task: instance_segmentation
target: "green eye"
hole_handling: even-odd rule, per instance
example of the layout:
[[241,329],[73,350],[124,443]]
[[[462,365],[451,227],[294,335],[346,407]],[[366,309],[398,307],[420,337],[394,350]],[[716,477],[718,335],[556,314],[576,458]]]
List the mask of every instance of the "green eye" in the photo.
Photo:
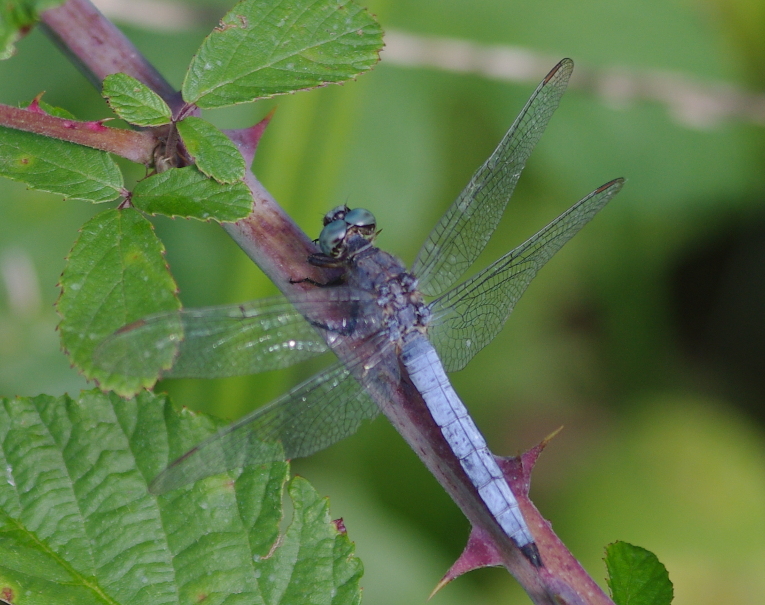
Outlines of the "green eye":
[[350,225],[360,227],[367,227],[373,229],[376,225],[376,220],[373,214],[368,210],[361,208],[358,208],[348,211],[344,218],[345,222]]
[[319,245],[322,252],[328,256],[337,257],[340,252],[339,248],[343,241],[347,231],[347,223],[343,220],[335,220],[326,225],[321,232],[319,238]]
[[349,211],[349,208],[345,205],[341,205],[334,208],[327,213],[325,215],[323,219],[323,225],[326,226],[335,221],[344,219],[344,218]]

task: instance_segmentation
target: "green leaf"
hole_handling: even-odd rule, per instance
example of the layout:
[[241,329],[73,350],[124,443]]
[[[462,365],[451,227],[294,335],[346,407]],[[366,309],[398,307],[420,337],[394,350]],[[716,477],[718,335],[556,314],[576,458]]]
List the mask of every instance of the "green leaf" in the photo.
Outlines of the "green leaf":
[[331,522],[327,504],[303,479],[293,479],[289,491],[294,507],[292,523],[280,540],[282,492],[288,476],[288,463],[280,461],[215,476],[157,498],[147,492],[147,483],[174,457],[219,428],[206,416],[174,411],[167,397],[144,393],[131,401],[93,391],[82,393],[79,398],[40,396],[32,398],[0,399],[0,465],[6,476],[0,483],[0,580],[4,597],[16,605],[145,605],[149,603],[322,603],[340,605],[359,603],[358,581],[363,570],[346,535]]
[[290,484],[289,492],[294,508],[293,520],[279,549],[271,556],[260,561],[262,572],[270,581],[262,586],[264,596],[267,603],[300,603],[313,602],[306,593],[307,587],[326,597],[334,596],[331,602],[360,603],[360,595],[357,586],[363,570],[358,559],[352,558],[353,547],[331,522],[326,499],[320,497],[305,479],[297,477]]
[[654,554],[647,550],[627,543],[619,541],[607,546],[605,559],[609,575],[608,582],[613,599],[616,605],[669,605],[673,598],[673,586],[669,578],[667,570]]
[[229,138],[210,123],[198,117],[190,116],[177,123],[179,133],[188,152],[194,159],[198,168],[206,175],[222,183],[231,183],[243,180],[245,173],[246,165],[243,157],[233,142]]
[[62,292],[56,306],[62,319],[59,328],[63,348],[67,351],[73,364],[77,366],[87,378],[97,380],[103,389],[112,389],[123,396],[130,396],[144,387],[152,387],[160,371],[172,365],[174,351],[169,347],[151,376],[122,376],[109,371],[94,363],[94,354],[98,345],[116,330],[148,314],[178,309],[180,304],[176,296],[176,286],[169,272],[163,256],[164,250],[148,221],[134,209],[106,211],[95,216],[82,227],[80,236],[71,252],[60,282]]
[[38,21],[40,12],[64,3],[64,0],[8,0],[0,4],[0,60],[10,58],[15,52],[14,44]]
[[72,120],[78,119],[69,111],[63,108],[53,106],[42,100],[38,97],[31,102],[20,105],[25,108],[28,108],[36,102],[37,107],[49,115],[56,117]]
[[172,113],[169,107],[161,97],[138,80],[124,73],[115,73],[104,78],[102,94],[116,114],[127,122],[145,127],[156,126],[169,123],[172,117]]
[[99,203],[116,199],[123,188],[122,174],[116,164],[107,153],[65,141],[0,126],[0,175],[25,183],[32,188],[59,194],[67,198],[79,199]]
[[153,175],[137,184],[133,191],[131,200],[134,206],[152,214],[160,214],[225,222],[235,221],[249,215],[252,205],[252,195],[248,187],[241,181],[229,184],[220,183],[207,177],[193,166],[175,168]]
[[232,9],[206,39],[189,67],[182,87],[183,99],[205,108],[220,107],[350,79],[372,67],[379,59],[378,54],[382,47],[382,31],[378,23],[364,9],[349,1],[319,0],[244,0]]

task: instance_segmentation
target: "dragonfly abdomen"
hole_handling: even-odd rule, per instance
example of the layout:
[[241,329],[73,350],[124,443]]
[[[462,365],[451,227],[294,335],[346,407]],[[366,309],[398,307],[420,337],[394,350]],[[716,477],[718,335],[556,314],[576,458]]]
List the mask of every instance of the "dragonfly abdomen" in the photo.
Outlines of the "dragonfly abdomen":
[[461,466],[478,492],[481,499],[506,534],[525,552],[524,546],[531,545],[534,541],[520,511],[519,506],[500,468],[487,446],[486,442],[448,380],[436,351],[425,337],[415,337],[405,343],[401,355],[402,362],[407,369],[411,380],[422,396],[430,412],[450,447],[457,457]]

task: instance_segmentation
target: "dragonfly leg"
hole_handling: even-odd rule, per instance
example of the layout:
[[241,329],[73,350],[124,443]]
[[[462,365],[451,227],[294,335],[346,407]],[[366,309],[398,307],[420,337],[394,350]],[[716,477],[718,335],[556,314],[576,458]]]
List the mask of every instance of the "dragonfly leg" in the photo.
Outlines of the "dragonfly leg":
[[290,278],[289,282],[291,284],[295,284],[308,283],[315,286],[320,287],[332,287],[340,285],[343,283],[341,278],[338,278],[332,281],[324,283],[316,281],[311,278],[303,278],[295,280]]

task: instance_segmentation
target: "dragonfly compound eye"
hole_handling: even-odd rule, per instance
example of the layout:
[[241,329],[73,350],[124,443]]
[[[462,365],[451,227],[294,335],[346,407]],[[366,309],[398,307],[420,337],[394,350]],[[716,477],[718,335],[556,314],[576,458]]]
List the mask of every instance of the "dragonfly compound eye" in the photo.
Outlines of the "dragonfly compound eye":
[[374,240],[376,233],[376,220],[373,214],[367,210],[362,208],[358,208],[349,211],[345,216],[344,220],[348,226],[348,229],[352,229],[354,233],[358,234],[370,243]]
[[347,231],[347,223],[343,220],[336,220],[326,225],[320,234],[319,239],[319,245],[321,250],[326,256],[337,257],[341,254],[341,250]]
[[368,228],[374,230],[376,224],[376,220],[373,214],[368,210],[361,208],[357,208],[347,212],[344,219],[346,223],[352,226]]
[[341,205],[334,208],[327,213],[325,215],[323,219],[323,225],[326,226],[335,221],[344,219],[346,215],[349,211],[349,208],[345,205]]

